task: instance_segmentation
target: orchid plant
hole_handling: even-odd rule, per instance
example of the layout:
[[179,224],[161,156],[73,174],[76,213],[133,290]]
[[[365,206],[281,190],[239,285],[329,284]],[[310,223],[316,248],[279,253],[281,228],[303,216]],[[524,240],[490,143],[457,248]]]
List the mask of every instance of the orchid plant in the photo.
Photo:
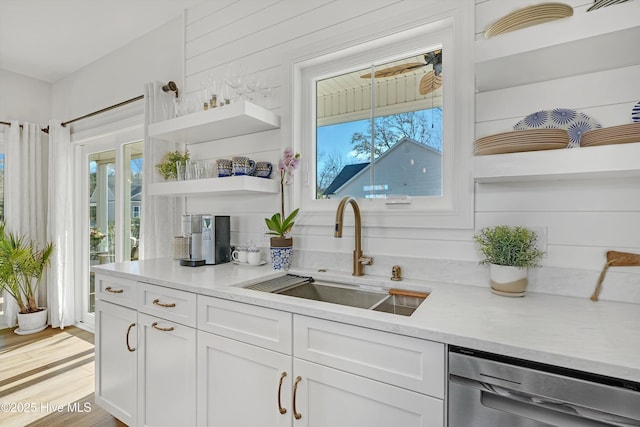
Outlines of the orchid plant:
[[291,148],[286,148],[283,153],[283,157],[279,161],[278,167],[280,174],[280,184],[281,206],[281,210],[270,218],[265,218],[265,222],[269,231],[267,234],[273,235],[282,238],[287,238],[294,224],[294,220],[300,209],[293,210],[289,216],[285,217],[284,200],[284,191],[285,185],[292,184],[294,171],[299,167],[301,155],[298,153],[294,153]]

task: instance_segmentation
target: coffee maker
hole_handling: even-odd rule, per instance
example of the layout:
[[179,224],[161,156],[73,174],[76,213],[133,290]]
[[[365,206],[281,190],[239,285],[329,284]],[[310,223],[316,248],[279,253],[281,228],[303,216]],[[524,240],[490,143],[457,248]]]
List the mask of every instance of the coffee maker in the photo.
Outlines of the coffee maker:
[[221,264],[230,262],[231,258],[230,231],[230,217],[226,216],[202,215],[202,255],[207,265]]
[[196,214],[184,214],[182,217],[182,228],[183,234],[188,241],[189,253],[189,257],[180,259],[180,265],[193,267],[218,264],[229,262],[231,254],[230,241],[230,216],[220,216]]

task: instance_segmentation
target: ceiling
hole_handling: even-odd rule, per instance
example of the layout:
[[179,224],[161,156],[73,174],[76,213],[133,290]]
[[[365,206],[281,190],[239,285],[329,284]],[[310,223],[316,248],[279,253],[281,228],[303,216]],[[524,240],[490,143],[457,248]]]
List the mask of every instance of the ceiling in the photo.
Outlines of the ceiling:
[[180,16],[185,9],[204,0],[0,0],[0,68],[9,71],[52,83]]

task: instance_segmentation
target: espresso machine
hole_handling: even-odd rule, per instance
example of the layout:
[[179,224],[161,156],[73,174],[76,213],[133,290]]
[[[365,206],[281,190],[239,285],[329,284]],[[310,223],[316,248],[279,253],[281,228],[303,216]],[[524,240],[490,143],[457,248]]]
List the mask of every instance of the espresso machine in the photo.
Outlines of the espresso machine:
[[182,217],[182,231],[184,238],[188,240],[189,257],[180,259],[180,265],[193,267],[218,264],[229,262],[231,257],[230,238],[230,216],[220,216],[196,214],[184,214]]

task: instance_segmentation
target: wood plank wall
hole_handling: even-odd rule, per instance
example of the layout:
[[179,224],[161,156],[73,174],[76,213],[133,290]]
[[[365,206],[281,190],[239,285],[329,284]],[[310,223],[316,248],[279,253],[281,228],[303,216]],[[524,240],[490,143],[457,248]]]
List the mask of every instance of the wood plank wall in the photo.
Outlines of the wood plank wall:
[[[222,73],[231,62],[240,62],[267,76],[273,95],[271,108],[279,114],[286,99],[281,99],[282,88],[289,83],[282,80],[287,56],[308,46],[317,49],[327,38],[332,39],[341,34],[347,39],[358,40],[377,33],[388,24],[387,31],[403,20],[415,19],[417,1],[342,1],[320,0],[312,1],[268,0],[257,2],[227,0],[205,3],[188,11],[186,22],[185,71],[186,91],[196,93],[203,80],[213,73]],[[532,183],[476,184],[475,220],[477,229],[491,224],[509,224],[529,226],[545,231],[548,255],[544,262],[545,266],[599,271],[604,261],[604,252],[609,249],[640,252],[640,187],[636,179],[619,179]],[[627,110],[640,98],[638,87],[638,67],[629,67],[477,94],[476,99],[476,137],[507,130],[522,117],[537,110],[560,107],[577,109],[599,119],[604,126],[622,124]],[[472,239],[473,230],[403,229],[389,230],[368,226],[364,234],[364,245],[370,253],[423,257],[445,260],[477,261],[478,255]],[[266,195],[255,197],[224,197],[190,198],[188,208],[191,212],[233,213],[232,240],[239,242],[249,238],[265,246],[263,218],[278,209],[278,196]],[[246,154],[257,160],[277,161],[282,147],[290,145],[290,141],[283,141],[282,130],[196,145],[190,148],[194,158],[220,158]],[[296,246],[301,249],[349,253],[351,245],[332,237],[332,227],[306,226],[302,217],[296,228]],[[476,5],[476,33],[478,38],[489,23],[514,9],[511,0],[477,0]],[[587,8],[589,0],[569,0],[569,4],[577,8]],[[282,117],[284,127],[288,125],[289,117]],[[640,275],[640,269],[629,269],[635,274]]]

